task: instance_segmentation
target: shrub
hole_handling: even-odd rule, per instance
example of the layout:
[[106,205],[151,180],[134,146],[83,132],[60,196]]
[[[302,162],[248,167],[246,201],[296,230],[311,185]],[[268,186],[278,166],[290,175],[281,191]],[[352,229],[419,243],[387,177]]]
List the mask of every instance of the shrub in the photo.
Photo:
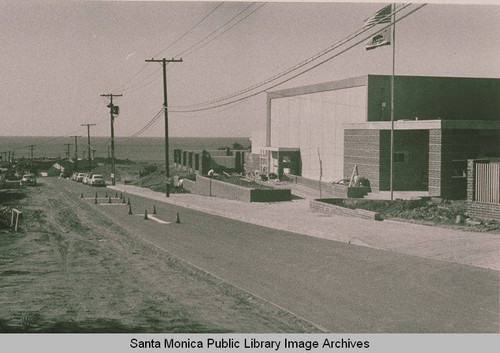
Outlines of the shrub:
[[153,173],[157,171],[157,166],[153,165],[149,166],[147,166],[143,168],[139,171],[139,176],[142,177],[146,176]]

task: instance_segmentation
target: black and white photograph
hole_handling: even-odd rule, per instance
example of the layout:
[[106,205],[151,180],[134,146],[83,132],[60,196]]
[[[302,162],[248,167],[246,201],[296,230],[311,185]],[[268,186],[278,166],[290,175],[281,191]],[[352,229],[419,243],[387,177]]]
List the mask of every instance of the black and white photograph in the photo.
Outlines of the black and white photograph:
[[[408,335],[417,343],[420,337],[472,339],[471,349],[484,352],[495,351],[489,344],[480,350],[478,337],[500,341],[500,3],[462,1],[404,2],[360,1],[287,2],[0,0],[0,343],[11,344],[33,343],[32,349],[18,347],[17,352],[59,352],[56,337],[75,335],[82,351],[95,350],[92,338],[114,337],[116,344],[101,351],[112,352],[163,350],[236,352],[383,351],[376,339]],[[37,342],[46,338],[52,347]]]

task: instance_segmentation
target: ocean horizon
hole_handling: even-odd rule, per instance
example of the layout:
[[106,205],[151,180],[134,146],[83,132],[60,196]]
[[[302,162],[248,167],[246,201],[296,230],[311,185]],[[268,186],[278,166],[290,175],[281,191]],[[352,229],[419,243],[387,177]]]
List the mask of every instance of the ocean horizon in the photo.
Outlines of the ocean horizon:
[[[30,158],[30,145],[34,145],[33,154],[35,158],[66,158],[69,143],[70,154],[72,158],[75,153],[74,138],[66,136],[59,137],[29,136],[0,136],[0,152],[13,151],[16,158],[23,157]],[[123,137],[115,137],[115,159],[128,159],[134,161],[161,162],[165,160],[164,137],[139,137],[135,138]],[[173,158],[173,149],[194,150],[214,150],[225,147],[232,147],[235,142],[246,148],[250,146],[250,137],[169,137],[169,156]],[[107,137],[91,137],[91,145],[95,152],[94,157],[108,157],[111,138]],[[82,136],[77,139],[78,158],[88,158],[87,137]]]

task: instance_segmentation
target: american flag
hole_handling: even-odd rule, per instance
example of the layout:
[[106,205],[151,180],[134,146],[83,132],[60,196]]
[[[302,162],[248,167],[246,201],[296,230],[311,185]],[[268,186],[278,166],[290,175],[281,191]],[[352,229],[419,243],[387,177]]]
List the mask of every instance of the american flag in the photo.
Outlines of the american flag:
[[372,25],[386,23],[390,23],[391,19],[392,7],[392,5],[387,5],[372,16],[365,20],[364,23],[364,27],[367,27]]

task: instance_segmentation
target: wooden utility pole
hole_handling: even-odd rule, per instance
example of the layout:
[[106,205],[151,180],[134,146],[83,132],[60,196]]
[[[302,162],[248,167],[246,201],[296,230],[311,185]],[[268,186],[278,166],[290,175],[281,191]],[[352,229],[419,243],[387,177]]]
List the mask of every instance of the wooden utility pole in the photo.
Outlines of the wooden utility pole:
[[111,175],[112,185],[115,185],[115,155],[114,150],[115,152],[114,143],[114,114],[118,115],[118,106],[114,106],[113,103],[113,97],[122,97],[122,95],[120,94],[101,94],[102,97],[110,97],[110,104],[107,106],[110,108],[111,126],[111,150],[112,168]]
[[146,60],[146,62],[157,62],[162,63],[163,69],[163,76],[164,98],[164,104],[165,126],[165,153],[166,175],[166,197],[170,196],[170,180],[169,165],[169,152],[168,129],[168,114],[167,91],[166,65],[166,64],[172,62],[183,62],[182,58],[177,60],[174,59],[168,60],[164,58],[159,60],[152,59],[150,60]]
[[395,39],[396,40],[395,28],[396,20],[396,4],[394,3],[392,7],[393,15],[392,14],[393,19],[392,32],[392,64],[391,87],[391,124],[390,147],[390,198],[392,202],[394,199],[394,156],[394,121],[395,89],[395,63],[396,53],[395,49],[396,45]]
[[91,126],[95,126],[97,124],[92,124],[89,123],[85,124],[81,124],[81,126],[87,126],[88,138],[88,150],[89,168],[89,173],[92,169],[91,149],[90,138],[90,128]]
[[33,154],[33,150],[36,145],[29,145],[30,151],[30,158],[32,161],[34,157]]
[[73,144],[69,143],[65,143],[67,144],[63,144],[67,146],[66,156],[69,160],[70,156],[70,146]]
[[78,157],[77,142],[77,138],[81,136],[72,136],[70,137],[74,137],[75,151],[75,156],[74,167],[74,171],[77,171],[78,169]]

